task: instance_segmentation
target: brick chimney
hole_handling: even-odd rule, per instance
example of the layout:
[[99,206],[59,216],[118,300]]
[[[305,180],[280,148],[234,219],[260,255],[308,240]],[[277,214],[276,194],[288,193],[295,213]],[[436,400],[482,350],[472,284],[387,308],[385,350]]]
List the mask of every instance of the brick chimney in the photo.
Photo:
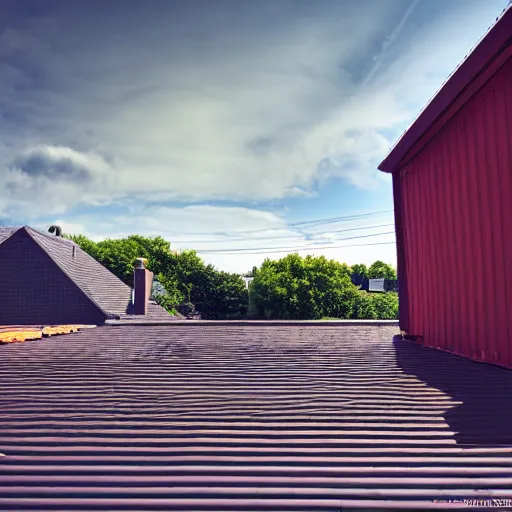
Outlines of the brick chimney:
[[147,315],[148,311],[148,305],[151,294],[153,279],[153,273],[145,267],[146,259],[142,258],[137,258],[134,270],[134,293],[133,297],[134,313],[136,315]]

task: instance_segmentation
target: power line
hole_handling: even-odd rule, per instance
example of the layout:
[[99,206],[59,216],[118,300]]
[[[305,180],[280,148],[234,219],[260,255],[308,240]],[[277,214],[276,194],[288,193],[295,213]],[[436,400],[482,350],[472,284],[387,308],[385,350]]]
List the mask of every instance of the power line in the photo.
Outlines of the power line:
[[355,220],[361,218],[363,218],[380,214],[393,212],[393,210],[383,210],[385,211],[370,212],[370,213],[347,216],[329,218],[325,219],[321,219],[310,221],[297,222],[288,224],[290,226],[301,226],[319,224],[324,224],[336,222],[346,220]]
[[[361,247],[371,246],[386,245],[396,244],[396,241],[387,242],[364,244],[341,245],[335,246],[328,246],[324,248],[312,246],[300,249],[296,249],[296,250],[292,252],[300,252],[313,249],[336,249],[340,248]],[[256,255],[257,254],[277,254],[283,252],[287,252],[282,250],[276,250],[272,251],[262,251],[246,252],[242,254]],[[214,251],[197,251],[198,253],[205,254],[210,254],[217,253]],[[225,251],[224,254],[240,254],[239,252],[233,251]]]
[[[393,212],[393,210],[384,210],[361,214],[320,219],[290,223],[286,223],[278,227],[270,227],[262,229],[236,230],[231,232],[231,236],[244,235],[256,233],[260,233],[287,230],[291,227],[296,227],[298,228],[325,224],[329,224],[337,222],[346,222],[356,220],[381,214]],[[197,236],[208,235],[212,236],[216,235],[225,237],[230,235],[228,232],[223,231],[211,232],[213,231],[201,232],[185,232],[167,231],[165,235],[188,235]]]
[[[296,236],[280,237],[272,236],[268,237],[251,237],[247,235],[238,237],[234,236],[232,237],[214,240],[173,240],[172,243],[175,244],[179,243],[183,244],[204,243],[220,243],[241,241],[250,240],[279,240],[294,239],[298,236],[304,236],[304,233],[298,232]],[[390,223],[386,224],[380,224],[339,230],[308,233],[305,235],[320,236],[326,233],[330,233],[334,234],[352,231],[360,231],[373,228],[394,226],[394,223]]]
[[[324,247],[320,245],[311,245],[300,248],[296,246],[292,247],[267,247],[259,248],[258,251],[271,250],[276,252],[300,250],[309,249],[318,249],[329,248],[333,245],[326,246]],[[214,253],[228,253],[226,252],[234,253],[232,252],[241,253],[246,253],[246,251],[251,251],[255,249],[251,248],[238,248],[236,249],[227,249],[209,250],[203,251],[199,249],[195,249],[197,252],[213,254]],[[353,237],[349,237],[336,240],[337,241],[358,239],[384,235],[391,234],[395,234],[394,230],[393,231],[385,232],[366,235],[361,235]]]

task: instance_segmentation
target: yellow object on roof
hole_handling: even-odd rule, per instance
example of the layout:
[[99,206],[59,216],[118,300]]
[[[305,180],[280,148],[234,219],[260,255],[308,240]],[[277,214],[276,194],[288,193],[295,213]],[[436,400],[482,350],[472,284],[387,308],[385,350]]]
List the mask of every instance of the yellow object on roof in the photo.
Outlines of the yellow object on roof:
[[20,342],[32,340],[36,340],[55,335],[61,335],[76,332],[82,329],[90,328],[96,326],[80,325],[69,325],[47,326],[20,326],[14,325],[12,326],[0,326],[0,343],[5,343]]

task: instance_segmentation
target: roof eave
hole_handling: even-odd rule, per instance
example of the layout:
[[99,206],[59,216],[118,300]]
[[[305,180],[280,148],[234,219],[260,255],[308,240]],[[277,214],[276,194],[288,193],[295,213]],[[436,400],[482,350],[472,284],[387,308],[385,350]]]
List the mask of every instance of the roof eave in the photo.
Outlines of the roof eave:
[[503,12],[496,22],[479,41],[472,51],[465,58],[431,99],[412,124],[399,139],[387,156],[378,167],[380,171],[391,173],[396,171],[400,167],[400,163],[407,153],[426,131],[449,107],[472,80],[500,49],[510,41],[511,35],[510,27],[512,26],[512,8],[510,4]]

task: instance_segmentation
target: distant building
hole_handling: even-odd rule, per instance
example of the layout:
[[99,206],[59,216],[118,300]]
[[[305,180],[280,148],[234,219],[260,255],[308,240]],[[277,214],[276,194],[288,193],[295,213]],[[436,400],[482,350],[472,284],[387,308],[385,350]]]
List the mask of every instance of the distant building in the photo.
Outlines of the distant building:
[[475,360],[493,363],[512,368],[512,238],[510,234],[512,213],[512,9],[509,5],[494,25],[451,76],[379,166],[382,171],[393,173],[393,177],[400,291],[400,326],[409,335],[428,346],[456,353]]
[[40,232],[29,227],[0,227],[0,325],[36,325],[77,324],[100,325],[109,320],[122,320],[141,316],[168,319],[170,314],[150,300],[152,273],[143,267],[135,270],[135,293],[132,301],[132,289],[69,239]]

